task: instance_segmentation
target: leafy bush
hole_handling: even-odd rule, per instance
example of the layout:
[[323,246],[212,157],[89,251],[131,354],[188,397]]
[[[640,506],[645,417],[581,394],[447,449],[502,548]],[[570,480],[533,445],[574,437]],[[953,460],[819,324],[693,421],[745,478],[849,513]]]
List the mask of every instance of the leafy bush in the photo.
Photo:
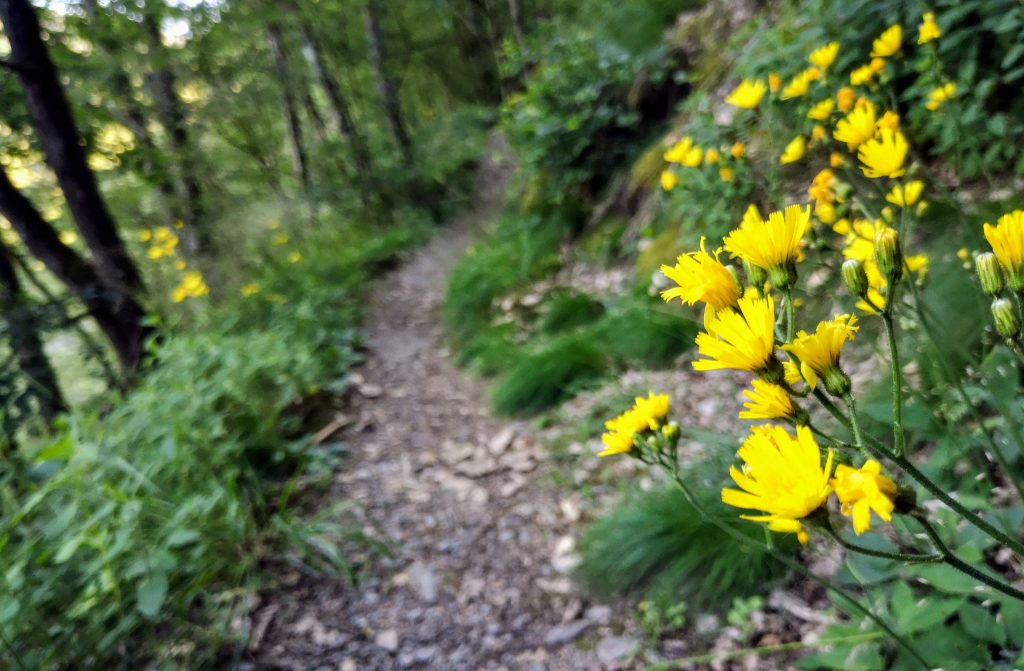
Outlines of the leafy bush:
[[494,409],[502,415],[531,415],[556,405],[602,377],[608,369],[608,360],[604,353],[588,338],[575,335],[568,335],[543,344],[534,351],[520,355],[493,387],[491,398]]
[[628,365],[655,368],[667,366],[678,356],[692,347],[698,328],[697,324],[691,320],[668,311],[661,305],[645,297],[639,300],[625,299],[592,329],[593,338],[608,354]]
[[545,298],[544,311],[537,325],[537,330],[542,333],[550,334],[568,331],[591,323],[600,318],[606,310],[602,302],[590,296],[569,290],[561,290]]
[[358,289],[367,268],[410,239],[408,235],[376,236],[350,228],[307,241],[304,267],[267,265],[258,295],[230,300],[207,315],[206,326],[166,337],[157,350],[151,370],[133,392],[110,408],[74,413],[56,441],[24,454],[19,469],[0,482],[0,546],[4,550],[6,587],[0,594],[0,630],[13,645],[0,652],[4,668],[15,668],[14,654],[23,668],[121,667],[141,668],[153,660],[172,660],[193,669],[206,664],[220,645],[237,635],[230,622],[246,605],[245,595],[264,559],[293,560],[310,569],[330,570],[353,578],[359,568],[345,558],[352,541],[367,541],[344,508],[333,511],[334,518],[296,522],[286,508],[295,478],[308,474],[304,464],[331,458],[330,452],[310,453],[296,404],[325,387],[343,390],[343,372],[354,362]]

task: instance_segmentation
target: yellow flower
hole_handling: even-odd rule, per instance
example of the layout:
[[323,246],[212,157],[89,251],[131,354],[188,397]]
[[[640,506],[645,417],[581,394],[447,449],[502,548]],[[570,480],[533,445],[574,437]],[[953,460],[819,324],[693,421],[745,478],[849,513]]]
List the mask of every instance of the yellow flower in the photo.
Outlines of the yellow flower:
[[663,190],[670,191],[677,186],[679,182],[678,178],[674,172],[670,170],[662,170],[660,177],[660,184]]
[[830,116],[834,107],[834,102],[832,98],[826,98],[812,106],[809,111],[807,117],[813,120],[826,121]]
[[296,251],[291,251],[288,256],[289,263],[296,263],[301,260],[302,256],[300,252]]
[[799,413],[788,392],[783,387],[758,378],[752,381],[752,389],[744,390],[743,394],[750,400],[744,403],[746,410],[739,413],[739,418],[756,420],[767,419],[795,419]]
[[878,73],[882,72],[885,68],[885,60],[882,58],[874,58],[869,62],[869,66],[874,73]]
[[718,162],[720,158],[720,152],[714,148],[706,150],[704,159],[707,164],[712,165]]
[[174,267],[178,270],[184,270],[187,266],[186,260],[180,258],[175,260]]
[[875,178],[888,177],[893,178],[902,176],[905,172],[903,166],[909,146],[902,132],[885,129],[880,132],[878,136],[862,144],[858,151],[858,157],[863,164],[862,171],[868,178]]
[[1000,216],[995,227],[986,222],[983,228],[985,237],[991,246],[998,260],[1007,272],[1008,285],[1015,291],[1024,290],[1024,211],[1016,210]]
[[706,332],[699,333],[696,339],[699,353],[709,358],[695,360],[692,365],[697,370],[733,369],[760,372],[767,370],[774,360],[774,335],[775,307],[771,297],[744,296],[737,302],[737,310],[723,310],[709,316],[706,321]]
[[724,240],[724,248],[732,254],[773,273],[773,284],[781,288],[783,278],[776,275],[780,270],[784,272],[792,268],[799,256],[802,239],[809,227],[810,207],[802,208],[798,205],[791,205],[784,210],[771,213],[765,222],[757,216],[745,216],[739,228],[729,233]]
[[831,169],[822,169],[814,178],[811,185],[808,189],[808,196],[817,204],[827,203],[829,204],[834,203],[836,198],[835,189],[837,182],[835,175]]
[[840,153],[836,152],[832,152],[830,155],[830,167],[839,167],[843,165],[845,161],[844,157]]
[[159,227],[152,234],[152,244],[147,253],[148,258],[152,260],[156,260],[174,255],[179,240],[176,234],[170,228],[164,227]]
[[754,109],[758,106],[767,90],[765,83],[759,80],[743,80],[725,99],[726,103],[742,109]]
[[788,143],[780,157],[780,164],[789,164],[800,160],[804,155],[806,151],[806,139],[802,136],[798,136]]
[[277,230],[280,226],[280,222],[275,219],[276,220],[271,220],[267,225],[270,230]]
[[812,141],[816,142],[823,140],[827,136],[827,132],[822,125],[818,124],[813,127],[811,135]]
[[794,77],[783,90],[781,99],[784,100],[801,97],[806,94],[812,82],[821,78],[821,72],[817,67],[812,67],[806,69]]
[[209,294],[209,290],[200,271],[193,270],[184,273],[179,284],[172,292],[172,299],[175,303],[179,303],[188,298],[205,296]]
[[152,238],[152,231],[149,229],[144,229],[139,232],[139,240],[142,242],[149,242]]
[[836,94],[837,108],[840,112],[846,113],[853,109],[856,97],[856,91],[851,87],[843,87]]
[[859,104],[846,116],[838,121],[833,136],[837,141],[845,142],[851,151],[855,150],[862,144],[873,137],[876,131],[876,125],[875,106],[869,101],[865,100],[863,104]]
[[241,293],[243,297],[249,297],[259,293],[261,289],[259,284],[255,283],[247,283],[241,287]]
[[881,465],[873,459],[869,459],[861,468],[857,469],[841,464],[837,467],[831,484],[841,505],[841,514],[852,517],[854,533],[859,535],[870,529],[871,510],[886,522],[891,522],[894,505],[893,498],[896,493],[896,485],[892,480],[881,474]]
[[780,88],[782,84],[782,79],[780,75],[776,72],[771,72],[768,76],[768,82],[769,88],[772,93],[777,92]]
[[919,35],[918,44],[922,45],[937,39],[942,35],[941,29],[935,21],[935,16],[933,12],[927,12],[923,14],[922,21],[919,27]]
[[952,81],[943,86],[936,88],[929,92],[928,97],[928,101],[926,104],[926,108],[931,111],[935,111],[945,102],[952,98],[956,92],[956,84]]
[[789,386],[794,388],[804,382],[803,377],[798,367],[793,360],[787,359],[783,364],[784,379]]
[[824,71],[826,70],[835,62],[840,46],[838,42],[834,41],[816,49],[810,54],[809,59],[810,63]]
[[691,306],[699,302],[704,302],[715,311],[735,306],[740,296],[740,289],[733,275],[718,259],[721,250],[714,250],[713,255],[706,252],[705,245],[705,238],[701,238],[700,251],[680,255],[675,266],[661,265],[661,272],[679,286],[661,292],[662,297],[667,303],[676,298]]
[[920,180],[913,180],[902,186],[898,184],[893,186],[892,190],[886,195],[886,201],[900,207],[911,207],[917,203],[923,191],[924,186],[924,182]]
[[883,130],[890,130],[894,131],[899,130],[900,117],[897,113],[890,111],[886,111],[876,124],[876,132],[880,132]]
[[[839,369],[839,357],[845,341],[854,339],[856,331],[860,329],[856,324],[857,318],[852,315],[836,315],[834,319],[820,322],[813,334],[800,330],[792,343],[783,345],[782,349],[794,355],[799,359],[801,372],[812,388],[816,386],[817,378],[820,374],[832,392],[838,382],[838,376],[846,377]],[[850,380],[846,379],[847,388]]]
[[902,28],[900,24],[894,24],[885,30],[879,37],[874,40],[872,51],[870,55],[874,58],[886,58],[892,56],[900,50],[902,41]]
[[730,149],[730,153],[734,158],[739,159],[744,157],[746,150],[744,143],[740,142],[735,142]]
[[289,237],[287,233],[282,232],[274,235],[272,239],[272,243],[276,246],[284,245],[289,241]]
[[851,229],[851,225],[849,219],[843,218],[836,222],[833,226],[833,231],[841,235],[845,235],[849,233]]
[[692,138],[688,136],[684,136],[665,152],[663,156],[664,160],[669,163],[681,163],[689,152],[693,149],[693,142]]
[[820,203],[815,206],[814,214],[823,224],[830,224],[835,221],[836,213],[834,204],[829,203]]
[[834,452],[828,451],[825,466],[821,466],[821,450],[808,427],[797,426],[795,439],[784,427],[769,425],[753,428],[737,453],[744,463],[742,470],[730,467],[730,476],[740,489],[722,489],[722,499],[725,504],[739,508],[763,511],[765,515],[742,515],[742,519],[766,523],[769,529],[778,532],[796,534],[801,543],[807,543],[809,537],[801,521],[825,504],[831,490],[829,482]]
[[852,86],[859,86],[869,83],[874,77],[876,73],[870,65],[864,65],[853,70],[850,75],[850,81]]
[[606,448],[597,455],[601,457],[628,452],[632,449],[635,435],[649,430],[653,431],[658,429],[669,411],[670,400],[669,395],[649,393],[647,398],[635,397],[633,407],[611,420],[607,421],[605,425],[607,432],[602,435],[602,441]]
[[970,258],[970,253],[968,249],[963,247],[957,250],[956,256],[961,260],[966,261]]
[[727,167],[723,167],[719,169],[719,173],[720,179],[724,182],[731,182],[734,176],[734,172],[732,168]]
[[184,228],[184,222],[181,220],[178,220],[174,221],[173,226],[175,229],[180,230]]
[[69,246],[75,243],[78,239],[78,234],[73,231],[67,230],[61,232],[58,237],[61,243],[65,245]]

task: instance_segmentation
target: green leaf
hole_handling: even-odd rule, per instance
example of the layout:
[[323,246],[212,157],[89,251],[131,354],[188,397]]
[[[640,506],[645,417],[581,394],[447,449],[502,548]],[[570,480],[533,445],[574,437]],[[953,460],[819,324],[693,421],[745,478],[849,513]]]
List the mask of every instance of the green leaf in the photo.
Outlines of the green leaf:
[[136,606],[139,612],[148,617],[154,617],[159,611],[166,597],[168,586],[168,581],[166,573],[160,572],[149,573],[138,586]]
[[1003,627],[989,611],[974,604],[965,604],[959,610],[960,624],[969,635],[977,639],[1001,645],[1006,643],[1006,633]]
[[913,599],[907,600],[902,596],[901,588],[905,589],[908,594],[911,589],[904,583],[899,583],[894,591],[892,605],[897,621],[897,629],[903,634],[907,635],[920,632],[941,624],[964,604],[964,599],[924,598],[917,600]]
[[914,568],[914,573],[925,582],[940,591],[952,594],[973,594],[977,592],[978,584],[970,577],[947,565],[943,564],[917,567]]
[[51,460],[59,460],[70,459],[74,452],[74,442],[69,434],[63,433],[57,440],[41,450],[35,456],[35,461],[40,462]]

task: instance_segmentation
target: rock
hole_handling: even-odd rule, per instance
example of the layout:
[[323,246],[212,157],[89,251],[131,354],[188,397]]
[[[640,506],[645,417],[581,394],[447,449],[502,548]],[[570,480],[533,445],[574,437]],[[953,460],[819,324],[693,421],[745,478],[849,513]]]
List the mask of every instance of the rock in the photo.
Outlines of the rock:
[[383,392],[382,386],[370,383],[366,383],[359,386],[358,390],[364,397],[372,399],[380,397]]
[[426,664],[432,661],[436,655],[437,649],[432,646],[417,648],[413,653],[413,658],[416,663],[421,664]]
[[637,641],[627,637],[610,636],[602,639],[598,643],[595,650],[598,658],[601,662],[608,664],[623,661],[629,657],[637,647]]
[[574,537],[570,535],[566,535],[560,537],[556,543],[551,560],[551,564],[555,571],[559,573],[566,574],[573,570],[580,562],[580,558],[574,551],[576,546],[576,542]]
[[612,611],[611,607],[604,605],[594,605],[587,609],[585,616],[587,619],[599,625],[606,625],[610,623],[612,618]]
[[560,509],[565,520],[570,523],[574,523],[580,520],[581,514],[579,507],[573,500],[567,498],[562,500],[560,503]]
[[429,566],[416,562],[408,571],[409,577],[420,596],[422,600],[428,603],[433,603],[437,597],[438,580],[435,573]]
[[462,461],[454,465],[454,471],[471,478],[479,478],[496,472],[500,467],[496,460],[481,455],[479,455],[472,459]]
[[510,446],[515,435],[515,430],[513,426],[508,426],[492,437],[488,444],[488,452],[494,456],[498,456],[504,452]]
[[574,590],[571,582],[566,576],[553,579],[545,578],[537,578],[535,584],[542,590],[549,593],[558,594],[569,594]]
[[393,629],[389,629],[378,632],[375,638],[375,644],[388,652],[396,652],[399,646],[399,636],[397,631]]
[[507,498],[513,496],[521,490],[526,483],[526,479],[522,476],[516,473],[512,473],[508,475],[507,481],[499,487],[499,493],[502,497]]
[[544,644],[548,646],[560,646],[571,642],[583,634],[592,624],[586,620],[579,620],[577,621],[552,627],[545,636],[544,640]]
[[338,667],[338,671],[357,671],[358,668],[357,663],[353,658],[347,657],[340,663]]

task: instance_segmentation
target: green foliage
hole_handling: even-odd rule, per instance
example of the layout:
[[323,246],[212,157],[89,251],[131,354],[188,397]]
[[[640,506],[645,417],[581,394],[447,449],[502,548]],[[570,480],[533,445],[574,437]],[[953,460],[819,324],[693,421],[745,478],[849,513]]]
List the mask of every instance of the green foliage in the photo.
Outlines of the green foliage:
[[[303,247],[305,267],[269,265],[259,279],[263,290],[255,296],[227,301],[200,320],[207,326],[163,338],[148,374],[126,398],[101,409],[75,412],[58,438],[22,455],[19,468],[0,481],[0,542],[5,558],[5,589],[0,592],[0,631],[14,643],[23,668],[142,667],[149,660],[167,660],[197,669],[239,632],[229,629],[231,620],[244,609],[262,560],[291,561],[306,568],[355,577],[361,567],[347,558],[355,543],[365,553],[368,541],[345,506],[308,520],[295,520],[286,505],[296,477],[309,478],[337,460],[338,446],[324,445],[311,452],[305,438],[302,404],[319,393],[344,390],[344,371],[354,362],[358,297],[365,270],[410,241],[410,235],[377,236],[371,231],[352,228],[322,234]],[[4,668],[15,668],[7,650],[0,652]]]
[[[577,574],[587,589],[599,596],[641,596],[648,600],[686,603],[688,612],[727,611],[734,598],[766,593],[784,574],[784,569],[760,549],[738,545],[722,531],[701,516],[675,487],[635,493],[622,499],[610,513],[588,526],[580,545],[582,561]],[[763,532],[755,525],[744,522],[709,495],[706,505],[725,522],[751,537],[760,538]]]
[[694,321],[679,315],[659,301],[646,297],[638,299],[623,298],[592,330],[593,339],[607,353],[624,364],[649,368],[657,368],[667,366],[678,356],[692,347],[699,327]]
[[495,411],[504,415],[531,415],[551,407],[571,397],[600,378],[607,372],[609,363],[605,354],[588,338],[575,335],[568,335],[542,344],[536,349],[519,356],[493,387],[491,398]]
[[588,295],[569,290],[564,290],[553,293],[546,298],[544,305],[544,311],[537,325],[537,329],[540,333],[551,334],[567,331],[589,324],[600,318],[606,311],[604,304],[600,301]]

